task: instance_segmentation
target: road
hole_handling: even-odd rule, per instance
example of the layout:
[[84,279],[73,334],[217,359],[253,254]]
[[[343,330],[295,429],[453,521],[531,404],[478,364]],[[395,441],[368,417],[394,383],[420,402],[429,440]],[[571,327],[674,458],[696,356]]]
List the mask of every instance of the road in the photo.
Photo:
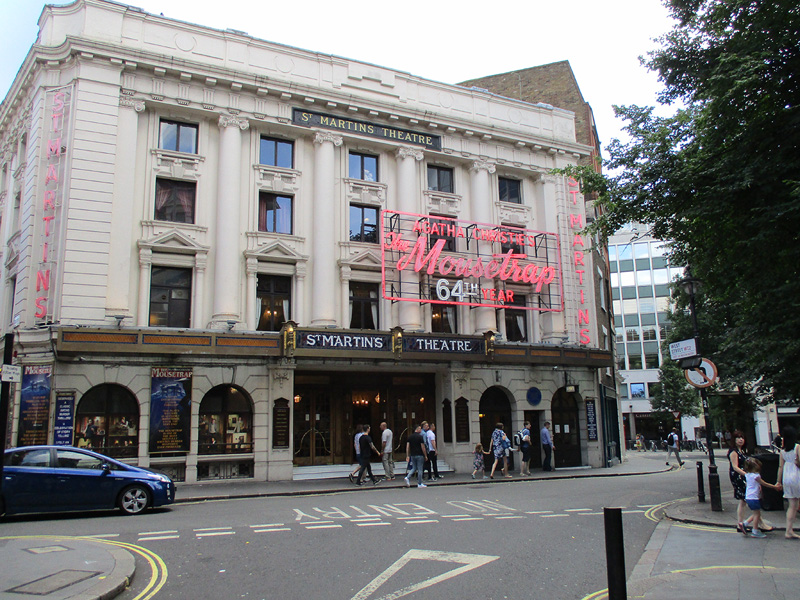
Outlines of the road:
[[[321,496],[238,499],[178,505],[133,518],[106,512],[88,517],[62,516],[11,518],[2,526],[4,535],[93,535],[143,548],[161,559],[168,576],[156,599],[300,599],[317,598],[372,600],[406,597],[447,599],[512,599],[517,598],[580,599],[607,586],[602,507],[623,507],[626,566],[629,574],[642,553],[657,523],[645,513],[654,505],[694,494],[695,474],[692,468],[650,475],[547,480],[449,486],[432,484],[426,489],[369,486],[348,492]],[[153,566],[138,556],[137,578],[121,600],[134,600]]]

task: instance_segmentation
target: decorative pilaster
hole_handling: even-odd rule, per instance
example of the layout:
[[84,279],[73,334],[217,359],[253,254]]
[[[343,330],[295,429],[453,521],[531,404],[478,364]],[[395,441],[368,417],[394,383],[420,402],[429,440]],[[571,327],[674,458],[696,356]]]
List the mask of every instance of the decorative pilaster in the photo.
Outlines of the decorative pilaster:
[[152,250],[148,248],[140,248],[139,253],[139,293],[137,317],[137,324],[140,328],[149,326],[149,309],[150,287],[152,260]]
[[326,131],[316,131],[313,142],[315,146],[314,184],[312,234],[310,238],[312,245],[312,303],[311,326],[325,326],[336,325],[335,306],[330,300],[335,290],[336,256],[334,224],[335,220],[335,147],[341,146],[343,142],[342,137]]
[[257,281],[257,275],[258,259],[254,257],[249,257],[246,261],[246,328],[249,330],[256,330],[258,325]]
[[[470,192],[472,220],[484,223],[493,223],[491,185],[490,175],[496,172],[495,164],[482,160],[475,160],[470,168],[471,180],[471,188]],[[479,307],[473,310],[475,330],[475,334],[482,334],[487,331],[498,331],[495,309],[488,307]],[[492,253],[491,243],[487,242],[478,242],[478,251],[483,256],[488,256]]]
[[212,319],[212,328],[216,324],[224,325],[226,320],[240,320],[240,283],[241,267],[240,263],[241,251],[240,245],[241,167],[242,133],[249,128],[249,120],[233,115],[221,114],[218,120],[220,130],[218,184],[216,211],[216,226],[214,276],[214,303]]

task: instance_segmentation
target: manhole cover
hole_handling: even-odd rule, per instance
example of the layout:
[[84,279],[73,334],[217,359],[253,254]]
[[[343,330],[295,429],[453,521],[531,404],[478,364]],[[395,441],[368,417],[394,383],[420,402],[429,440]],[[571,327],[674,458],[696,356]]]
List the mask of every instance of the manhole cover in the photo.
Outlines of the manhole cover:
[[21,585],[5,591],[13,593],[44,596],[101,574],[101,572],[74,570],[68,569],[56,573]]
[[30,548],[26,548],[25,551],[34,554],[43,554],[55,552],[61,552],[70,550],[69,548],[62,546],[44,546],[42,547]]

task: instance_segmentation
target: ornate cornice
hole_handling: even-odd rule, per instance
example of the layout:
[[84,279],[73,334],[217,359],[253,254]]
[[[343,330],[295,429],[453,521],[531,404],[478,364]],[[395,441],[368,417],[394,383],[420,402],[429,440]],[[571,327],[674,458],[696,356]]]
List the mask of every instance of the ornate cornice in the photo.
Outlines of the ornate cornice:
[[130,98],[122,95],[119,99],[119,104],[121,107],[125,107],[134,109],[137,113],[143,112],[145,109],[145,104],[144,100]]
[[325,131],[317,131],[315,133],[313,142],[320,145],[326,142],[331,142],[335,147],[341,146],[343,142],[343,138],[332,133]]
[[495,164],[488,161],[482,160],[475,160],[470,167],[470,171],[475,171],[486,170],[490,175],[496,172]]
[[239,127],[240,130],[244,131],[249,129],[249,120],[245,118],[239,117],[234,115],[230,115],[220,114],[218,122],[219,127],[224,128],[230,126],[234,126]]
[[424,156],[424,152],[417,148],[404,146],[399,148],[396,152],[397,157],[402,158],[412,158],[418,161],[423,160]]

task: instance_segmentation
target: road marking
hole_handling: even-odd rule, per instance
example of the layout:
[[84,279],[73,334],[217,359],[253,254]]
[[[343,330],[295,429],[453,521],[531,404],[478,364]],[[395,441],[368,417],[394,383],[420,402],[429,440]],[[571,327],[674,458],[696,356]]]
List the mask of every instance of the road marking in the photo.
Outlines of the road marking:
[[269,524],[250,525],[250,527],[254,529],[257,528],[266,528],[279,527],[283,527],[285,523],[267,523]]
[[647,511],[643,510],[622,510],[621,513],[624,514],[643,513]]
[[563,517],[568,517],[571,515],[565,514],[549,514],[545,515],[541,515],[542,518],[546,518]]
[[200,532],[204,532],[225,531],[229,531],[233,528],[229,527],[215,527],[211,528],[203,528],[193,529],[194,533]]
[[235,531],[213,531],[215,532],[196,533],[196,537],[200,538],[207,537],[235,535]]
[[179,539],[179,535],[164,535],[160,536],[138,537],[137,542],[153,541],[171,539]]
[[412,560],[435,561],[453,563],[464,565],[440,575],[390,593],[373,600],[395,600],[452,578],[456,576],[497,560],[498,556],[475,555],[412,549],[407,552],[399,559],[355,595],[351,600],[366,600],[391,577]]
[[564,513],[565,512],[569,513],[570,512],[581,512],[590,511],[593,509],[585,508],[577,508],[575,509],[565,509]]
[[416,520],[406,520],[405,523],[410,524],[414,524],[433,523],[438,523],[439,521],[435,519],[418,519]]
[[367,523],[359,523],[356,525],[360,527],[377,526],[390,526],[391,524],[392,523],[384,522],[369,522]]
[[459,521],[478,521],[485,520],[481,517],[461,517],[457,518],[453,519],[454,522]]
[[143,532],[139,532],[138,536],[142,537],[143,536],[163,535],[170,534],[177,534],[179,530],[165,530],[163,531],[155,531]]
[[578,513],[579,516],[595,516],[605,514],[601,512],[585,512],[583,513]]
[[93,538],[103,539],[114,538],[118,537],[121,535],[118,533],[114,534],[97,534],[86,536],[84,537]]
[[285,531],[289,531],[292,529],[288,527],[272,527],[274,528],[256,529],[255,528],[254,533],[272,532]]
[[470,516],[467,514],[455,514],[451,515],[441,515],[441,517],[446,518],[454,518],[465,517]]
[[533,514],[531,515],[544,514],[551,513],[554,511],[548,510],[544,510],[542,511],[526,511],[526,514]]
[[508,519],[523,519],[528,518],[522,515],[514,515],[510,516],[495,516],[493,517],[497,520]]
[[350,519],[351,522],[356,523],[375,521],[380,521],[381,517],[375,516],[377,517],[374,517],[354,518]]
[[339,524],[326,525],[312,524],[313,525],[308,525],[307,524],[306,529],[310,530],[315,529],[321,529],[340,528],[343,526]]

